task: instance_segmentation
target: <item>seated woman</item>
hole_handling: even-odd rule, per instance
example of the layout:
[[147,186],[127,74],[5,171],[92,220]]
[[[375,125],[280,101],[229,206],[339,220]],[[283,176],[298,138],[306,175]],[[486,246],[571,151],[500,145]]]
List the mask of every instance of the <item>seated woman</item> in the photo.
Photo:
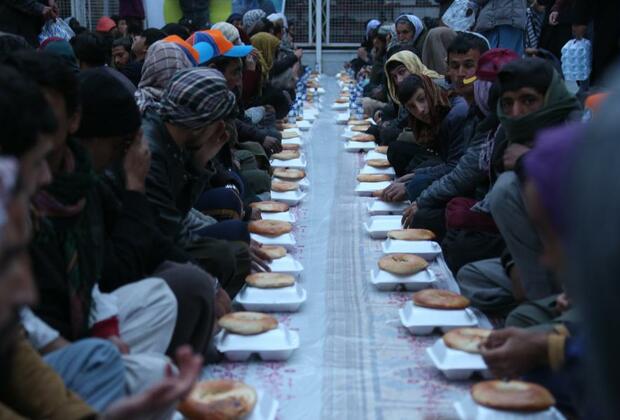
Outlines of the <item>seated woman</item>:
[[[413,135],[413,141],[397,141],[390,144],[388,150],[388,159],[399,177],[409,174],[406,178],[402,178],[384,191],[382,199],[386,201],[401,201],[408,197],[414,201],[420,192],[455,166],[463,152],[463,134],[461,129],[467,115],[468,107],[464,99],[460,97],[450,100],[447,93],[425,76],[411,75],[399,84],[398,95],[399,101],[410,114],[409,125]],[[404,181],[409,182],[406,187]]]
[[425,26],[421,19],[414,15],[406,14],[398,17],[395,23],[398,42],[402,46],[408,46],[413,47],[418,55],[422,53],[424,42],[428,34]]

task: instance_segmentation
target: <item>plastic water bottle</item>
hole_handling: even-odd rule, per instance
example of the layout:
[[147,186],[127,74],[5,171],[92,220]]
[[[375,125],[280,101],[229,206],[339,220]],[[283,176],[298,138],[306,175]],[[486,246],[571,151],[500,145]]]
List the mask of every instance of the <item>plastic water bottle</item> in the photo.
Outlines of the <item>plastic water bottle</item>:
[[364,111],[363,106],[364,105],[358,104],[356,110],[356,116],[357,120],[363,120],[364,115]]
[[296,124],[296,119],[297,115],[295,109],[291,109],[291,110],[288,115],[288,120],[289,124]]

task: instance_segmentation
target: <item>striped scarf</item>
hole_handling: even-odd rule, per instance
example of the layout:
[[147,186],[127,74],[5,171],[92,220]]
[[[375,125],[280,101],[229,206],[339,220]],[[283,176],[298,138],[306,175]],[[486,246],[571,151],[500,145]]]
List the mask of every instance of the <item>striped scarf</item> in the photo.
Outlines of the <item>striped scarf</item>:
[[537,48],[543,24],[544,14],[536,12],[533,8],[528,8],[526,14],[527,19],[526,24],[526,31],[525,48]]

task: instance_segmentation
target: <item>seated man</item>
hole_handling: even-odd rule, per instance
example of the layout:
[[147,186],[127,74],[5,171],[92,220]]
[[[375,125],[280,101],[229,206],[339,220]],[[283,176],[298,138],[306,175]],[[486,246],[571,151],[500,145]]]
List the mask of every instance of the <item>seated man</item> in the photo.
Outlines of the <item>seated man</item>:
[[[506,259],[503,268],[499,259],[478,261],[462,268],[457,277],[463,293],[471,299],[474,305],[488,312],[506,311],[516,306],[521,299],[534,300],[545,298],[558,293],[559,289],[553,277],[539,262],[542,251],[542,243],[525,210],[515,169],[519,167],[520,158],[529,151],[536,134],[541,130],[563,123],[579,112],[580,106],[576,98],[567,91],[562,79],[548,63],[539,59],[521,59],[505,65],[498,75],[500,95],[498,111],[502,129],[497,134],[492,162],[497,170],[503,171],[488,194],[488,200],[491,213],[514,261]],[[475,206],[485,211],[485,201]]]

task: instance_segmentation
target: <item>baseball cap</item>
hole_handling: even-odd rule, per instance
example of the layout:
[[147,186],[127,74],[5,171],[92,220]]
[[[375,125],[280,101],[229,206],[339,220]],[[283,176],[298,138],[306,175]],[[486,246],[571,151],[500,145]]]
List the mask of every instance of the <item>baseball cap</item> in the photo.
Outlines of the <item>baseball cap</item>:
[[221,56],[237,58],[241,58],[246,56],[253,50],[252,46],[241,45],[237,46],[233,45],[224,35],[220,30],[207,30],[205,31],[198,31],[191,35],[187,40],[189,44],[194,45],[204,42],[210,44],[213,50],[213,54],[211,57],[203,56],[200,57],[200,63],[203,63],[215,57]]
[[177,44],[181,48],[192,63],[196,66],[200,61],[200,56],[198,52],[191,44],[176,35],[171,35],[161,40],[165,42]]

